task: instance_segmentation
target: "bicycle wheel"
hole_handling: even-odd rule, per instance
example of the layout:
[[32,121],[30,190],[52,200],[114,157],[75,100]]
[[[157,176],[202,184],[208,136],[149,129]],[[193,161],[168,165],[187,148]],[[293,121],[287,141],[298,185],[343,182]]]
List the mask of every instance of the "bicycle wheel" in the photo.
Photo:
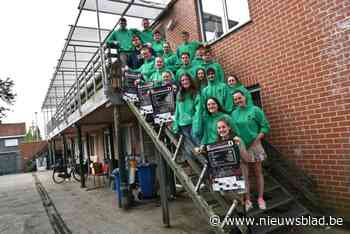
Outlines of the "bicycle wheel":
[[55,170],[54,169],[52,177],[54,182],[58,184],[60,184],[64,182],[65,178],[61,176],[59,176],[63,174],[63,172],[59,172]]
[[81,181],[81,177],[79,173],[80,172],[77,172],[74,168],[72,171],[73,178],[78,182],[80,182]]

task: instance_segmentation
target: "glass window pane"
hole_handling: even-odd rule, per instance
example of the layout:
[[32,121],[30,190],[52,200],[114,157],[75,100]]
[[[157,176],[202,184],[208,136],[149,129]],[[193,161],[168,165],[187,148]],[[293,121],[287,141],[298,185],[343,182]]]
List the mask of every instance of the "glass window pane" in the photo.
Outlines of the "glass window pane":
[[6,139],[5,142],[5,147],[17,146],[18,144],[18,139]]
[[242,24],[247,23],[250,19],[249,13],[248,0],[226,0],[227,9],[228,21],[228,28],[230,29],[241,26]]
[[224,18],[224,11],[223,4],[222,0],[201,0],[202,6],[203,27],[205,36],[206,37],[206,41],[210,41],[215,39],[221,36],[224,32],[223,20]]

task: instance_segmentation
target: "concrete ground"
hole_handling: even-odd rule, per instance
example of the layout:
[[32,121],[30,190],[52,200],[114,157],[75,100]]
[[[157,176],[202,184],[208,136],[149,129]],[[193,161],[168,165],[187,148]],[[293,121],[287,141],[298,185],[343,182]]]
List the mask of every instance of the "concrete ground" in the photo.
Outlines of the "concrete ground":
[[[200,215],[190,199],[185,196],[180,196],[174,201],[170,202],[170,206],[171,228],[165,228],[162,224],[162,217],[161,208],[155,201],[132,208],[128,212],[118,208],[116,200],[115,193],[108,188],[101,188],[88,191],[81,189],[79,183],[72,181],[68,181],[62,184],[54,184],[51,178],[51,172],[36,172],[37,182],[31,174],[21,174],[4,176],[0,176],[0,234],[35,233],[56,233],[53,229],[52,220],[48,218],[48,214],[53,210],[47,212],[43,206],[48,203],[50,208],[54,205],[54,212],[57,212],[62,219],[69,232],[74,233],[90,234],[99,233],[122,233],[120,234],[155,233],[212,233],[205,219]],[[335,234],[343,234],[350,233],[349,229],[333,228],[328,229],[322,228],[297,228],[284,231],[284,233],[303,233],[312,234],[316,233]],[[43,202],[35,185],[39,180],[47,192],[51,202]]]
[[[127,211],[118,208],[116,200],[115,193],[108,188],[101,188],[88,191],[81,189],[79,183],[73,181],[68,181],[62,184],[54,184],[51,178],[51,172],[37,172],[36,175],[44,187],[64,222],[72,233],[119,233],[123,234],[150,233],[210,233],[210,228],[207,223],[198,212],[191,201],[185,197],[178,197],[176,200],[169,203],[170,207],[171,228],[165,228],[162,224],[162,217],[161,208],[157,202],[151,202],[140,205]],[[52,229],[38,192],[36,191],[35,182],[32,174],[26,174],[0,176],[0,233],[12,234],[17,233],[54,233]]]

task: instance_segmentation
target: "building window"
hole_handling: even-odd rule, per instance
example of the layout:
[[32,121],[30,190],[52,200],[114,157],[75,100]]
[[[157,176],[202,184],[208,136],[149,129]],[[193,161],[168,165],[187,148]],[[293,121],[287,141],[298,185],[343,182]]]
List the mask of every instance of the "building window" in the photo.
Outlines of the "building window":
[[6,139],[5,142],[5,147],[19,146],[18,145],[18,139]]
[[251,93],[254,105],[258,106],[262,109],[261,91],[261,88],[259,84],[258,84],[251,86],[247,87],[247,88],[249,91]]
[[248,0],[199,0],[199,6],[204,40],[208,42],[213,41],[217,39],[223,35],[245,24],[250,21],[249,8],[248,4]]

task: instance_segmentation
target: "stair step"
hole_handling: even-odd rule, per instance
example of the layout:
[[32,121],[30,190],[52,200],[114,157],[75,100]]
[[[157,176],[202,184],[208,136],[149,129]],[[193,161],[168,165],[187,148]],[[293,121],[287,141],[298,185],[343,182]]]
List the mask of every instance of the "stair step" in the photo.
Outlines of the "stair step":
[[279,185],[275,185],[271,186],[266,186],[265,191],[264,189],[265,193],[268,193],[278,189],[281,188]]
[[[291,202],[285,206],[284,212],[270,212],[262,214],[259,215],[255,217],[255,221],[256,220],[260,218],[269,217],[270,221],[273,218],[287,218],[300,217],[308,214],[308,212],[304,207],[299,204],[295,202]],[[268,233],[276,230],[284,226],[285,225],[264,225],[264,223],[260,223],[262,224],[250,227],[251,231],[251,233]],[[282,220],[278,221],[282,224]],[[294,225],[290,225],[291,228]]]
[[293,201],[293,198],[289,195],[284,192],[281,188],[279,188],[274,190],[266,192],[265,191],[264,198],[266,202],[266,210],[260,210],[257,206],[257,204],[254,204],[254,208],[246,214],[249,216],[255,216],[257,215],[273,209],[280,206],[290,202]]

